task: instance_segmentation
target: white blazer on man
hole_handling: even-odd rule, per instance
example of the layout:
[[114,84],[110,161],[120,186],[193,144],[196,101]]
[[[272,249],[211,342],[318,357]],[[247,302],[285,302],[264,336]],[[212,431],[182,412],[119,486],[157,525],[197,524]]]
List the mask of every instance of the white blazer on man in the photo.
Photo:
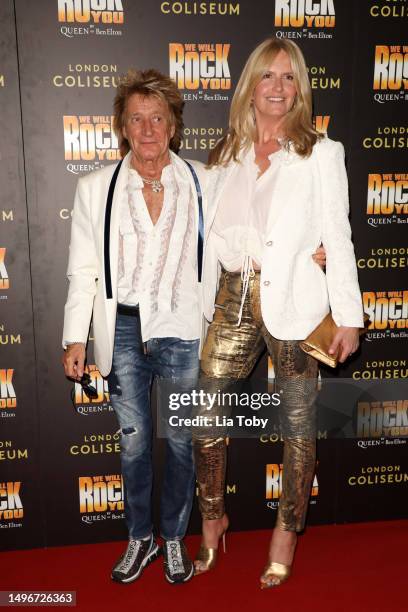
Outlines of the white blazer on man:
[[[95,362],[102,375],[106,376],[111,371],[116,320],[119,247],[119,234],[120,212],[123,199],[127,197],[127,188],[129,153],[124,159],[118,174],[113,196],[111,209],[107,209],[107,201],[110,184],[117,165],[111,165],[79,179],[75,197],[72,225],[67,276],[70,282],[64,317],[63,346],[68,342],[87,342],[91,318],[93,322],[94,348]],[[179,176],[189,180],[196,202],[196,225],[198,228],[198,205],[196,188],[192,174],[186,163],[172,152],[171,158],[176,177]],[[204,213],[207,205],[205,186],[208,176],[200,162],[192,162],[200,181]]]
[[[278,339],[296,340],[305,338],[321,321],[331,308],[334,320],[338,326],[362,327],[363,323],[363,313],[349,219],[348,185],[344,162],[344,150],[342,144],[325,138],[315,144],[310,158],[301,158],[292,150],[281,150],[280,163],[275,185],[270,195],[271,204],[262,256],[261,275],[261,309],[264,322],[269,332]],[[211,239],[211,229],[226,181],[236,162],[232,162],[226,167],[215,166],[211,171],[212,179],[207,194],[209,205],[205,221],[206,237],[204,256],[203,291],[204,313],[207,320],[212,321],[219,269],[217,254]],[[312,260],[312,255],[321,242],[324,246],[327,258],[326,273]]]

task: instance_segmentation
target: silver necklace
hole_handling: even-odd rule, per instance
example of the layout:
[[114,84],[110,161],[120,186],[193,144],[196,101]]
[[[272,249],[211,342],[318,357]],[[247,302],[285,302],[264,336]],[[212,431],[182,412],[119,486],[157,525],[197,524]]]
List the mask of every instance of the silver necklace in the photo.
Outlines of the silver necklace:
[[163,190],[163,186],[160,180],[158,179],[152,179],[146,178],[141,176],[143,182],[152,186],[152,191],[155,193],[159,193]]

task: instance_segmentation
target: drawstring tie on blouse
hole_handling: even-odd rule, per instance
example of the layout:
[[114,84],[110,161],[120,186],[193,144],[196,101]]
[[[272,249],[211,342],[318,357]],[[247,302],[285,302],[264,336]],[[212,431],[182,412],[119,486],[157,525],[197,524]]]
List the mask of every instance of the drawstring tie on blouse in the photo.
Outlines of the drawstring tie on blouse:
[[241,269],[242,293],[241,302],[237,325],[239,327],[241,323],[244,305],[249,285],[249,280],[255,276],[255,271],[253,267],[252,258],[249,254],[243,254],[243,261]]

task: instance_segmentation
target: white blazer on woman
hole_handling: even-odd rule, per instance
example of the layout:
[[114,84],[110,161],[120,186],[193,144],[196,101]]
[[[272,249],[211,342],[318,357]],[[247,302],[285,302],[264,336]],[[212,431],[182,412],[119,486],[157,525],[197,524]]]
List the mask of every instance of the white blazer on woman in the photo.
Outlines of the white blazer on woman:
[[[363,311],[349,221],[348,185],[344,161],[344,150],[342,144],[326,137],[315,144],[310,158],[301,158],[292,149],[280,151],[280,163],[274,187],[270,195],[273,215],[269,214],[261,267],[261,305],[263,320],[268,330],[275,338],[291,340],[304,339],[321,321],[331,308],[334,320],[338,326],[363,327]],[[218,257],[211,237],[211,229],[229,174],[238,162],[232,162],[226,167],[215,166],[210,172],[211,178],[207,192],[208,208],[205,220],[205,239],[203,284],[204,315],[208,321],[212,321],[219,271]],[[312,255],[321,242],[325,246],[327,261],[325,274],[312,259]]]

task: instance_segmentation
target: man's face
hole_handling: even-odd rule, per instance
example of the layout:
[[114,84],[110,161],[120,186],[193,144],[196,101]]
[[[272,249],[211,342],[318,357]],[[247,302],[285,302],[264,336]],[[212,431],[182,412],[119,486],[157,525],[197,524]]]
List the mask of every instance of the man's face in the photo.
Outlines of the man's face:
[[124,136],[128,141],[133,154],[138,162],[143,163],[150,161],[157,161],[168,156],[170,141],[174,134],[175,129],[171,122],[170,114],[167,104],[154,96],[145,96],[138,94],[134,94],[128,99],[125,116],[125,120],[122,132]]

